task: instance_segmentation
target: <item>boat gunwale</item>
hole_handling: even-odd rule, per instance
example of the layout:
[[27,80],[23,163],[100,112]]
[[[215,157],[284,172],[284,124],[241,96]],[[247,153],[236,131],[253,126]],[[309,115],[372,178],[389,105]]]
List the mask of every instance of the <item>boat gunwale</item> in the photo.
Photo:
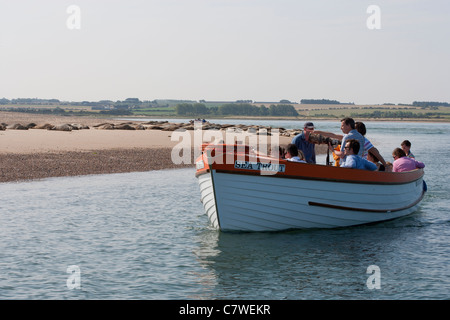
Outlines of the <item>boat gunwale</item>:
[[[196,160],[204,162],[204,167],[196,171],[196,176],[215,170],[222,173],[250,175],[281,178],[308,180],[313,180],[344,183],[368,184],[387,185],[401,185],[410,183],[421,179],[424,175],[424,169],[416,169],[411,171],[403,172],[370,171],[361,169],[347,168],[317,164],[301,163],[294,162],[283,159],[274,158],[266,155],[251,155],[247,152],[236,152],[237,145],[232,153],[223,152],[211,157],[211,152],[207,148],[203,150],[202,155]],[[237,168],[235,166],[236,161],[260,162],[264,164],[276,164],[285,166],[285,172],[267,172],[260,170]],[[233,156],[233,163],[227,163],[224,159],[229,160],[229,155]],[[228,145],[221,145],[220,148],[224,148]]]

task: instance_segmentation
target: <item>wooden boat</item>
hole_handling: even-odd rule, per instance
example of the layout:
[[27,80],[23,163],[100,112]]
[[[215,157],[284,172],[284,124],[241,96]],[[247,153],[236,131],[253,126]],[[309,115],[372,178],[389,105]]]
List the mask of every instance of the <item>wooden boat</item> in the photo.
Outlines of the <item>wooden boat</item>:
[[200,188],[202,204],[212,226],[223,231],[277,231],[290,229],[347,227],[393,219],[404,216],[416,211],[426,191],[426,186],[423,180],[424,169],[398,173],[361,170],[314,164],[298,163],[253,153],[248,146],[237,145],[202,145],[202,155],[196,160],[196,174]]

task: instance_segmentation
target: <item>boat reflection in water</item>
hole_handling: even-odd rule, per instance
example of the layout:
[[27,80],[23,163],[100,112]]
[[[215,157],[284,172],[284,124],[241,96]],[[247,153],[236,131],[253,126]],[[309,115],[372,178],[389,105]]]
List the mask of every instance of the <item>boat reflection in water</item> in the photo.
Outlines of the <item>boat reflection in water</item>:
[[238,145],[210,145],[202,145],[202,155],[196,160],[196,174],[200,187],[202,203],[212,226],[223,231],[277,231],[290,229],[346,227],[388,220],[404,216],[416,211],[426,191],[423,179],[424,171],[420,169],[407,172],[385,172],[361,170],[314,164],[298,163],[254,153],[248,146]]

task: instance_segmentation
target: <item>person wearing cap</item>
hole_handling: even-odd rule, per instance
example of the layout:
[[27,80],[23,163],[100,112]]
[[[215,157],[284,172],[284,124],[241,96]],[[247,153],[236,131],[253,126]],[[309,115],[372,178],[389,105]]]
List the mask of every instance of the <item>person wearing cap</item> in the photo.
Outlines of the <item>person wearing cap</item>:
[[302,151],[305,157],[306,162],[309,163],[316,164],[315,144],[309,142],[309,134],[313,132],[315,128],[313,123],[311,122],[306,122],[304,125],[304,129],[302,133],[298,135],[293,138],[292,143],[296,145],[298,149]]

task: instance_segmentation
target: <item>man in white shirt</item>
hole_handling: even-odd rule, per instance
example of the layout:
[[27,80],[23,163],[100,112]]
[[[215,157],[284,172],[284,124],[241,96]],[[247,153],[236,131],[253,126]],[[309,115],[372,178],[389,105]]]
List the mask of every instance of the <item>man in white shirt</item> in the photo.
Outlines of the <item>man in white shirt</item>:
[[[355,122],[353,118],[348,117],[341,119],[341,130],[344,134],[343,138],[341,142],[341,151],[334,150],[334,148],[329,144],[329,149],[335,154],[341,158],[340,162],[340,166],[344,165],[346,157],[344,150],[345,145],[346,141],[350,139],[354,139],[359,142],[360,146],[364,146],[365,140],[363,136],[356,130],[355,126]],[[357,155],[362,156],[363,152],[364,152],[364,148],[360,148],[360,149]]]

